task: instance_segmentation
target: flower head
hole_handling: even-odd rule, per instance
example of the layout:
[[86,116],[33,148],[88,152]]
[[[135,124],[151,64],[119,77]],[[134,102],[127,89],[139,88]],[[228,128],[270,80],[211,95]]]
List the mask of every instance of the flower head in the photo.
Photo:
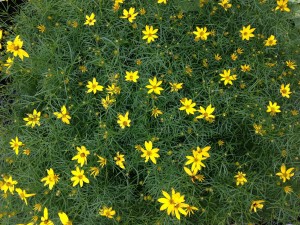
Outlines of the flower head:
[[277,8],[276,6],[275,10],[280,10],[282,12],[290,12],[290,8],[289,10],[287,3],[288,5],[288,0],[277,0]]
[[86,20],[84,24],[84,25],[93,26],[95,23],[96,22],[95,15],[93,12],[90,16],[86,15]]
[[70,221],[66,213],[62,212],[59,212],[58,215],[62,224],[65,225],[72,225],[72,221]]
[[233,6],[232,5],[230,2],[230,0],[219,0],[221,1],[217,4],[220,5],[221,5],[225,11],[226,11]]
[[157,79],[155,76],[153,79],[149,79],[149,83],[151,83],[145,87],[149,89],[148,91],[148,95],[149,94],[153,92],[156,94],[160,95],[161,94],[160,92],[165,89],[161,88],[163,87],[159,87],[162,83],[162,81],[157,81]]
[[205,167],[205,165],[202,161],[206,159],[207,158],[202,158],[204,157],[195,150],[193,150],[193,155],[191,156],[187,156],[185,157],[189,160],[184,164],[187,165],[192,164],[191,171],[197,173],[200,169],[201,171],[202,167]]
[[45,182],[44,186],[49,185],[49,189],[52,190],[54,186],[58,181],[59,180],[59,176],[56,174],[55,174],[53,169],[51,168],[48,170],[47,168],[47,174],[49,174],[45,177],[41,179],[41,182]]
[[41,221],[40,225],[54,225],[54,224],[49,218],[48,214],[48,210],[45,206],[43,213],[43,216],[41,217]]
[[89,183],[89,179],[84,175],[84,170],[80,170],[80,168],[76,166],[76,170],[71,171],[71,172],[74,176],[71,179],[72,182],[73,180],[73,187],[77,185],[79,183],[81,188],[83,185],[83,183]]
[[134,20],[135,20],[137,15],[139,14],[137,13],[135,13],[135,8],[131,7],[130,8],[129,10],[124,9],[123,12],[123,16],[119,17],[121,18],[128,19],[128,20],[131,24],[133,21]]
[[30,197],[34,196],[35,195],[37,194],[30,194],[26,193],[26,191],[19,188],[16,188],[16,191],[21,199],[22,200],[24,201],[27,206],[28,202],[27,204],[27,198]]
[[88,81],[88,84],[86,86],[88,89],[87,93],[93,92],[95,95],[97,91],[103,91],[103,86],[99,85],[99,84],[96,80],[96,78],[93,78],[92,82],[90,81]]
[[162,4],[167,4],[167,0],[157,0],[157,3],[161,4],[164,3]]
[[57,118],[62,120],[63,123],[70,124],[70,122],[71,116],[69,114],[65,105],[64,104],[61,108],[61,112],[55,112],[53,113]]
[[233,82],[232,81],[236,80],[237,75],[231,75],[231,71],[229,68],[228,70],[224,70],[223,73],[224,74],[220,74],[221,78],[222,76],[221,81],[225,81],[224,82],[225,87],[227,84],[233,85]]
[[28,53],[24,50],[22,49],[23,43],[22,39],[21,41],[19,34],[14,40],[12,43],[12,41],[8,41],[7,44],[7,52],[9,52],[13,53],[14,57],[19,56],[22,61],[24,57],[29,57]]
[[140,156],[143,158],[145,158],[145,162],[148,162],[149,158],[155,165],[156,163],[156,158],[158,158],[161,156],[158,154],[159,150],[158,148],[152,148],[152,141],[147,142],[146,140],[145,142],[145,148],[147,149],[143,149],[143,147],[141,150],[143,154]]
[[129,112],[126,112],[126,114],[124,116],[120,114],[119,116],[118,114],[118,118],[117,122],[120,126],[123,130],[125,127],[130,127],[130,123],[131,121],[128,116],[129,116]]
[[139,77],[138,75],[138,71],[132,72],[131,70],[130,72],[126,71],[126,73],[125,80],[128,81],[134,82],[136,83]]
[[280,170],[281,171],[275,174],[280,177],[281,180],[282,178],[284,184],[287,181],[285,180],[290,180],[291,177],[294,176],[294,173],[291,172],[296,168],[291,167],[293,168],[286,169],[286,168],[285,164],[282,164]]
[[286,67],[287,65],[290,69],[295,70],[297,65],[296,65],[295,61],[289,60],[284,63],[286,63]]
[[257,211],[257,209],[262,209],[264,205],[262,203],[266,202],[263,200],[254,200],[254,202],[253,200],[251,204],[250,211],[258,212]]
[[203,40],[207,40],[207,38],[210,34],[210,32],[207,32],[207,28],[206,27],[202,28],[201,28],[197,26],[196,29],[197,30],[192,33],[196,35],[195,40],[195,41],[199,41],[200,39]]
[[196,105],[196,103],[194,103],[193,104],[192,99],[183,98],[183,99],[180,100],[180,101],[183,106],[178,109],[181,110],[185,110],[188,115],[191,114],[195,114],[193,113],[197,110],[194,108]]
[[164,113],[156,107],[152,109],[151,117],[152,116],[154,116],[156,118],[160,115]]
[[274,35],[272,35],[266,40],[265,41],[265,46],[275,46],[277,44],[277,40],[276,40]]
[[246,26],[248,27],[243,26],[242,30],[240,30],[241,36],[242,36],[242,40],[248,40],[252,37],[254,37],[254,34],[253,33],[256,28],[251,28],[251,25]]
[[85,164],[87,164],[87,157],[90,153],[86,148],[85,146],[80,146],[82,147],[78,147],[76,148],[78,152],[77,151],[77,155],[72,158],[72,160],[77,160],[78,162],[81,166],[81,167]]
[[116,211],[111,208],[113,207],[109,207],[109,208],[105,206],[103,206],[102,209],[99,210],[99,214],[102,216],[112,219],[116,213]]
[[11,139],[10,145],[13,150],[15,151],[16,155],[18,155],[19,151],[19,147],[23,146],[23,143],[20,141],[19,140],[17,136],[15,139]]
[[3,178],[4,182],[3,183],[1,186],[1,190],[5,192],[3,193],[5,193],[9,190],[12,195],[14,192],[14,185],[18,184],[18,182],[17,181],[12,179],[12,176],[8,176],[10,177],[5,177]]
[[32,128],[36,126],[34,125],[36,125],[40,126],[40,122],[39,122],[40,120],[41,112],[37,112],[37,111],[35,108],[32,114],[30,114],[30,113],[26,115],[29,116],[23,119],[23,120],[27,122],[26,125],[27,126],[31,126]]
[[248,181],[247,180],[245,177],[247,175],[241,172],[238,172],[238,174],[234,176],[236,179],[236,183],[237,187],[239,185],[245,185],[243,184]]
[[142,32],[144,35],[142,39],[147,39],[147,43],[151,43],[152,42],[157,38],[159,37],[155,34],[158,32],[158,29],[153,29],[153,26],[150,26],[146,25],[145,30],[142,31]]
[[198,116],[195,118],[204,119],[207,121],[212,122],[215,118],[215,116],[211,114],[214,112],[215,108],[213,108],[211,104],[206,108],[206,109],[201,106],[200,105],[200,109],[198,111],[202,114]]
[[125,161],[124,155],[119,153],[118,151],[117,154],[114,158],[116,165],[123,169],[125,169],[124,163]]
[[107,164],[107,159],[97,155],[97,156],[99,160],[96,162],[100,162],[99,163],[102,168]]
[[269,101],[269,105],[267,106],[267,110],[266,112],[270,113],[271,116],[275,116],[277,112],[278,113],[281,112],[280,107],[276,102],[272,103],[273,102]]
[[283,97],[290,98],[290,94],[292,93],[290,90],[290,84],[284,85],[285,84],[281,84],[280,90],[280,94],[281,93]]
[[183,83],[170,83],[172,82],[169,83],[171,87],[171,92],[178,92],[178,90],[182,89],[182,87]]

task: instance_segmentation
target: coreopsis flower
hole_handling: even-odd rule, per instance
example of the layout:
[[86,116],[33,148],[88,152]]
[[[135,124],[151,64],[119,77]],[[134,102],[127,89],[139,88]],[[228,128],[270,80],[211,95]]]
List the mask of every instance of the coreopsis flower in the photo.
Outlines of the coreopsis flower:
[[49,185],[49,189],[52,190],[54,186],[58,181],[59,179],[59,175],[55,174],[53,169],[51,168],[48,170],[47,168],[47,174],[49,174],[45,177],[41,179],[41,182],[45,182],[44,186]]
[[153,146],[152,141],[147,142],[146,140],[145,142],[145,148],[147,149],[143,149],[143,147],[141,150],[143,154],[140,156],[143,158],[145,158],[145,162],[148,162],[149,158],[155,165],[156,163],[156,158],[158,158],[161,156],[157,153],[159,152],[159,148],[152,148]]
[[6,67],[8,68],[6,70],[8,71],[10,69],[14,62],[14,58],[7,57],[9,58],[6,60],[6,63],[2,64]]
[[159,87],[162,83],[162,81],[157,81],[157,78],[155,77],[151,80],[150,78],[149,81],[150,84],[145,87],[149,89],[148,91],[148,95],[149,94],[153,92],[156,94],[160,95],[161,94],[160,92],[165,89],[161,88],[163,87]]
[[276,102],[272,103],[273,102],[269,101],[269,105],[267,106],[267,110],[266,112],[270,113],[271,116],[275,116],[277,112],[278,113],[281,112],[280,107]]
[[253,33],[256,28],[251,28],[251,25],[246,26],[248,27],[243,26],[242,30],[240,30],[241,36],[242,36],[242,40],[249,40],[250,38],[255,36]]
[[282,164],[280,170],[281,171],[275,174],[280,177],[281,180],[282,178],[284,184],[287,181],[285,180],[290,180],[291,177],[294,176],[294,173],[291,172],[296,168],[291,167],[293,168],[286,169],[286,168],[285,164]]
[[219,54],[215,54],[214,57],[216,61],[218,61],[222,60],[222,58]]
[[290,69],[295,70],[297,65],[296,65],[295,61],[289,60],[284,63],[286,63],[286,67],[287,65]]
[[87,164],[87,157],[90,153],[86,148],[85,146],[80,146],[82,147],[76,147],[77,151],[78,151],[76,156],[73,157],[72,160],[77,160],[77,161],[81,166],[81,167],[85,164]]
[[205,146],[204,148],[200,148],[198,145],[196,148],[197,153],[204,159],[206,159],[210,157],[210,155],[208,151],[211,149],[211,146]]
[[241,71],[244,72],[249,72],[251,69],[250,65],[246,64],[242,65],[241,66]]
[[238,57],[239,56],[235,53],[232,53],[231,55],[231,59],[234,61],[236,61]]
[[193,171],[188,168],[189,167],[184,167],[184,171],[190,176],[192,182],[195,183],[195,180],[197,180],[201,182],[204,180],[204,176],[200,174],[198,175],[197,176],[198,171]]
[[183,83],[170,83],[172,82],[169,83],[171,87],[171,92],[178,92],[178,90],[182,89],[182,87]]
[[[0,29],[0,41],[2,40],[3,36],[3,31],[4,30]],[[0,50],[1,48],[2,50],[2,46],[0,42]]]
[[88,89],[87,93],[93,92],[95,95],[97,91],[103,91],[103,89],[104,87],[100,85],[99,84],[96,79],[97,78],[93,78],[93,80],[92,81],[88,81],[88,84],[86,86]]
[[137,13],[135,13],[135,8],[131,7],[130,8],[129,10],[124,9],[123,12],[123,16],[119,17],[121,18],[128,19],[128,20],[131,24],[133,21],[134,20],[135,20],[137,15],[139,14]]
[[65,225],[72,225],[72,221],[70,221],[66,213],[62,212],[59,212],[58,215],[62,224]]
[[37,111],[35,108],[32,114],[28,113],[27,115],[28,117],[22,119],[27,122],[26,125],[27,126],[31,126],[32,128],[36,126],[34,125],[36,125],[40,126],[40,122],[39,122],[40,120],[41,112],[37,112]]
[[77,185],[79,182],[80,186],[81,187],[82,187],[84,183],[89,183],[89,179],[84,175],[84,170],[79,170],[81,169],[77,166],[76,165],[76,170],[71,171],[71,172],[74,176],[71,179],[72,182],[73,180],[73,187]]
[[16,188],[16,191],[21,199],[22,200],[24,201],[26,205],[28,204],[27,199],[29,197],[33,197],[31,196],[37,195],[35,193],[31,194],[26,193],[26,190],[23,190],[19,188]]
[[155,41],[156,37],[157,38],[159,37],[155,34],[158,32],[158,29],[153,29],[153,26],[146,25],[145,30],[142,31],[142,32],[144,35],[142,39],[147,39],[147,43],[151,43],[151,42]]
[[105,206],[104,206],[99,210],[99,214],[102,216],[112,219],[116,213],[116,211],[111,208],[113,207],[109,207],[109,208]]
[[129,116],[129,112],[126,112],[126,114],[124,116],[120,114],[119,116],[118,114],[118,118],[117,122],[120,126],[122,130],[123,129],[127,126],[128,127],[130,127],[130,123],[131,121],[128,116]]
[[86,15],[86,20],[84,24],[84,25],[93,26],[95,23],[96,22],[95,15],[93,12],[90,16]]
[[194,214],[194,211],[200,210],[198,208],[194,206],[189,205],[184,209],[186,209],[187,215],[190,216],[190,214]]
[[196,110],[202,114],[196,117],[198,119],[205,119],[207,121],[212,122],[215,118],[215,116],[211,114],[214,112],[215,108],[213,108],[211,104],[207,107],[206,108],[206,109],[201,106],[200,106],[199,110]]
[[104,108],[107,109],[115,102],[115,99],[110,97],[110,95],[107,95],[104,100],[104,98],[101,98],[101,103]]
[[184,216],[188,215],[185,209],[189,205],[183,202],[185,202],[184,197],[184,195],[182,195],[178,192],[174,192],[176,191],[172,188],[172,192],[170,196],[166,191],[162,191],[162,195],[163,194],[165,198],[159,198],[158,201],[159,202],[163,204],[160,208],[161,211],[166,210],[167,210],[167,214],[170,215],[170,213],[173,217],[175,215],[178,220],[180,220],[180,214],[183,214]]
[[250,211],[258,212],[257,211],[257,209],[262,209],[264,205],[262,203],[266,202],[263,200],[254,200],[254,202],[253,200],[251,204]]
[[42,204],[38,203],[36,203],[33,208],[34,210],[35,211],[40,212],[42,208]]
[[205,27],[201,28],[197,26],[196,29],[196,31],[192,31],[194,32],[192,33],[196,35],[195,40],[195,41],[199,41],[200,39],[203,40],[207,40],[207,38],[210,34],[210,32],[207,32],[207,28]]
[[290,94],[292,93],[290,90],[290,84],[287,84],[286,86],[283,84],[282,83],[280,89],[280,93],[281,93],[283,97],[290,98]]
[[204,157],[195,150],[193,150],[193,156],[187,156],[185,157],[189,160],[184,164],[187,165],[192,164],[191,171],[193,172],[197,172],[203,168],[201,167],[205,167],[205,165],[202,161],[206,159]]
[[277,0],[277,8],[276,6],[275,10],[280,10],[282,12],[290,12],[290,9],[288,7],[288,0]]
[[54,225],[54,224],[49,218],[48,214],[48,210],[45,206],[43,213],[43,216],[41,217],[41,221],[40,225]]
[[124,163],[125,161],[124,155],[119,153],[118,151],[117,154],[114,158],[116,165],[123,169],[125,169]]
[[223,73],[224,74],[219,74],[222,78],[221,77],[221,81],[225,81],[224,82],[225,87],[227,84],[233,85],[233,82],[232,81],[236,80],[237,75],[231,75],[231,71],[229,68],[228,70],[224,70]]
[[13,150],[15,151],[16,155],[20,154],[19,153],[19,147],[23,146],[23,143],[20,141],[19,140],[17,136],[15,139],[11,139],[10,145]]
[[266,40],[265,41],[265,46],[275,46],[277,43],[277,41],[274,35],[272,35]]
[[167,0],[157,0],[157,3],[161,4],[164,3],[162,4],[167,4]]
[[126,71],[126,73],[125,80],[128,81],[134,82],[136,83],[139,77],[138,75],[138,71],[132,72],[133,71],[128,72],[130,71]]
[[230,0],[219,0],[221,1],[217,4],[220,5],[221,5],[225,11],[226,11],[233,6],[232,5],[230,2]]
[[99,160],[96,162],[100,162],[99,163],[102,168],[107,164],[107,159],[97,155],[97,156]]
[[198,111],[194,108],[196,105],[196,103],[194,103],[193,104],[192,99],[183,98],[183,99],[180,100],[180,101],[183,106],[178,109],[181,110],[185,110],[188,115],[190,114],[194,114],[195,111]]
[[121,90],[121,88],[114,83],[110,85],[108,85],[108,87],[106,89],[108,94],[112,95],[116,95],[120,94]]
[[241,48],[239,48],[235,51],[239,54],[243,54],[243,49]]
[[245,177],[247,175],[241,172],[238,172],[238,174],[234,176],[236,179],[236,183],[237,187],[239,185],[245,185],[243,184],[248,181],[247,180]]
[[293,190],[291,186],[287,186],[283,187],[284,192],[287,194],[289,194],[293,192]]
[[151,116],[154,116],[156,118],[160,115],[164,113],[156,107],[152,109]]
[[101,170],[97,167],[90,167],[90,176],[91,174],[94,178],[99,175],[100,171]]
[[65,105],[64,104],[61,108],[61,112],[55,112],[53,113],[57,118],[62,120],[63,123],[70,124],[70,122],[71,116],[69,114]]
[[23,41],[21,40],[19,35],[14,39],[13,43],[12,41],[8,41],[7,44],[7,50],[5,51],[13,53],[13,55],[14,57],[19,56],[22,61],[24,57],[29,57],[28,53],[24,50],[22,49],[23,45]]
[[3,193],[7,193],[8,189],[12,195],[14,192],[14,185],[18,184],[18,182],[17,181],[12,179],[12,176],[8,176],[10,177],[4,177],[3,180],[3,184],[1,186],[1,190],[5,192]]
[[44,33],[46,29],[45,25],[41,24],[37,26],[37,29],[40,31],[38,32]]
[[253,124],[253,127],[255,131],[255,135],[256,134],[263,136],[266,132],[267,131],[263,130],[263,128],[261,124]]

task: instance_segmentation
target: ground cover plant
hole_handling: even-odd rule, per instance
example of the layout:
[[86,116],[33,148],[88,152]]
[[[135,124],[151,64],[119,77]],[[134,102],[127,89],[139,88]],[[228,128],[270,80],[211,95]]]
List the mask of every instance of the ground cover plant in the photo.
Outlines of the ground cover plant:
[[1,224],[90,224],[275,224],[296,223],[299,216],[300,199],[299,167],[300,163],[299,83],[299,32],[292,23],[293,5],[286,0],[221,1],[203,0],[198,1],[160,0],[117,0],[113,1],[95,0],[30,0],[22,5],[11,25],[1,24],[1,81],[1,134],[0,184],[1,192],[0,217]]

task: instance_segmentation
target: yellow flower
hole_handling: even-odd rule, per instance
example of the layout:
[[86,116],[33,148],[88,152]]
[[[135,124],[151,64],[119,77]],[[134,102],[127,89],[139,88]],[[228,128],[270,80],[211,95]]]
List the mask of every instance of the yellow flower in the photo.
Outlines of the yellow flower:
[[186,208],[187,215],[190,216],[190,214],[194,214],[194,211],[200,210],[198,208],[194,206],[188,205]]
[[33,209],[35,210],[33,211],[37,211],[40,212],[42,208],[42,205],[40,203],[36,203],[38,204],[35,204]]
[[282,12],[287,11],[285,12],[290,12],[290,10],[287,5],[288,1],[289,0],[278,0],[277,3],[277,8],[276,6],[275,10],[280,10]]
[[105,206],[103,206],[102,209],[99,210],[99,214],[102,216],[104,216],[108,218],[112,219],[116,213],[116,211],[111,208],[113,207],[109,207],[109,208]]
[[288,60],[287,62],[286,60],[286,64],[290,69],[295,70],[297,65],[296,65],[295,61]]
[[8,41],[7,44],[7,52],[12,52],[14,57],[19,56],[22,61],[24,57],[29,57],[28,53],[24,50],[22,49],[23,43],[24,42],[20,39],[19,35],[14,39],[13,43],[12,41]]
[[263,200],[254,200],[256,201],[252,201],[251,205],[250,210],[251,211],[257,212],[257,208],[260,209],[262,209],[264,205],[262,203],[266,202]]
[[231,53],[231,58],[233,61],[237,61],[236,60],[238,57],[239,56],[235,53],[234,53],[232,55]]
[[59,175],[55,174],[53,169],[51,168],[48,170],[47,168],[47,174],[49,174],[45,177],[41,179],[41,182],[45,182],[44,186],[49,185],[49,189],[52,190],[54,186],[58,181],[59,179]]
[[180,101],[183,106],[178,109],[181,110],[185,110],[188,115],[190,114],[194,114],[195,111],[198,111],[194,108],[196,105],[196,103],[194,103],[193,104],[192,99],[183,98],[183,99],[180,100]]
[[115,84],[113,83],[112,85],[108,85],[108,87],[106,89],[108,93],[108,94],[112,95],[116,94],[116,95],[120,94],[121,90],[121,88]]
[[15,139],[11,139],[10,145],[13,150],[15,151],[16,155],[20,154],[19,153],[19,147],[23,146],[23,143],[20,141],[19,140],[17,136]]
[[197,153],[204,159],[206,159],[210,157],[210,154],[208,152],[211,148],[211,146],[207,146],[201,149],[198,145],[196,148]]
[[157,0],[157,3],[161,4],[164,3],[162,4],[167,4],[167,0]]
[[203,40],[207,40],[207,38],[210,34],[210,32],[207,32],[207,28],[206,27],[202,28],[201,28],[197,26],[196,29],[196,31],[192,31],[194,32],[192,33],[196,35],[195,40],[195,41],[199,41],[200,39]]
[[77,161],[81,166],[81,167],[85,164],[87,164],[87,157],[90,153],[86,148],[85,146],[80,146],[82,147],[76,147],[77,151],[78,151],[77,155],[72,158],[72,160],[77,160]]
[[146,150],[142,148],[141,151],[144,153],[140,156],[143,158],[145,158],[145,162],[148,162],[149,158],[155,165],[156,163],[156,158],[158,158],[161,156],[158,154],[159,150],[158,148],[152,148],[152,141],[147,142],[146,140],[145,142],[145,146]]
[[211,114],[214,112],[215,108],[213,108],[211,104],[206,108],[206,109],[201,106],[200,107],[198,111],[199,112],[203,115],[196,116],[198,117],[195,118],[200,119],[205,119],[207,121],[212,122],[215,118],[215,116]]
[[243,184],[248,181],[247,180],[245,177],[247,175],[241,172],[238,172],[238,174],[234,176],[236,179],[236,183],[237,187],[239,185],[245,185]]
[[114,158],[115,162],[116,160],[116,165],[123,169],[125,169],[124,163],[125,161],[124,155],[119,153],[118,151],[117,154]]
[[45,25],[41,24],[42,25],[38,25],[37,28],[39,31],[39,32],[44,33],[46,29]]
[[233,6],[232,5],[231,3],[230,5],[230,0],[219,0],[221,1],[217,4],[220,5],[224,8],[225,12],[226,11]]
[[65,105],[64,104],[61,108],[61,112],[54,112],[54,114],[57,118],[62,120],[63,123],[70,124],[70,121],[68,121],[72,118],[71,117],[68,112]]
[[287,181],[285,180],[290,180],[291,177],[294,176],[294,173],[291,172],[296,168],[291,167],[293,168],[286,169],[286,168],[285,164],[282,164],[280,170],[281,171],[275,174],[280,177],[281,180],[282,178],[284,184]]
[[269,105],[267,106],[267,110],[266,112],[270,113],[271,116],[275,116],[277,112],[278,113],[281,112],[280,107],[276,102],[272,103],[273,102],[269,101]]
[[262,125],[258,124],[254,124],[253,126],[255,130],[255,134],[258,134],[262,136],[266,133],[265,129],[264,131]]
[[185,167],[184,168],[185,172],[190,176],[193,183],[195,183],[195,180],[197,180],[201,182],[203,181],[205,177],[202,175],[201,174],[197,175],[198,171],[191,171],[189,168]]
[[202,158],[204,157],[195,150],[193,150],[193,156],[187,156],[185,157],[189,160],[184,164],[187,165],[192,164],[191,171],[196,173],[197,172],[203,168],[201,167],[205,167],[205,165],[202,161],[206,159],[207,158]]
[[289,194],[293,192],[293,190],[291,186],[287,186],[283,187],[284,192],[287,194]]
[[290,94],[292,93],[290,90],[290,84],[287,84],[286,86],[283,84],[282,83],[280,89],[280,93],[281,93],[283,97],[290,98]]
[[157,38],[159,37],[155,34],[158,32],[158,29],[153,29],[153,26],[150,26],[146,25],[145,30],[142,31],[142,32],[144,35],[142,39],[147,39],[147,43],[151,43],[151,42],[155,41],[156,37]]
[[104,98],[101,98],[101,102],[102,106],[106,109],[109,109],[107,108],[115,102],[115,99],[112,98],[111,100],[110,95],[107,95],[104,100]]
[[97,167],[90,167],[90,173],[93,177],[94,175],[94,178],[99,175],[100,171],[101,170]]
[[162,81],[157,81],[157,78],[155,77],[151,80],[150,78],[149,81],[150,85],[148,85],[145,87],[149,89],[148,94],[149,94],[153,92],[156,94],[160,95],[160,92],[165,89],[162,89],[164,88],[159,87],[162,83]]
[[58,215],[62,224],[65,225],[72,225],[72,221],[70,221],[66,213],[62,212],[59,212]]
[[231,71],[229,68],[226,72],[226,70],[223,71],[223,74],[220,74],[221,78],[222,76],[221,81],[225,81],[224,82],[225,87],[227,84],[233,85],[233,82],[231,82],[237,79],[236,77],[238,76],[234,75],[230,75]]
[[100,162],[99,163],[102,168],[107,164],[107,159],[97,155],[97,156],[99,160],[96,162]]
[[12,195],[14,192],[14,185],[19,183],[15,180],[12,180],[12,176],[7,177],[9,178],[5,177],[3,179],[4,181],[2,185],[1,186],[1,190],[5,192],[3,193],[7,193],[8,189]]
[[16,192],[20,195],[18,196],[22,199],[20,200],[23,200],[27,206],[28,202],[27,204],[27,198],[30,197],[34,196],[35,195],[37,194],[30,194],[26,193],[26,191],[19,188],[16,188]]
[[130,72],[126,71],[126,73],[125,80],[128,81],[134,82],[136,83],[139,77],[138,75],[138,71],[132,72],[131,70]]
[[216,61],[218,61],[222,60],[222,58],[219,54],[215,54],[214,57]]
[[9,68],[10,69],[13,64],[14,60],[14,58],[7,57],[9,58],[6,60],[6,63],[4,63],[4,66],[8,68],[6,70],[7,72]]
[[42,215],[41,219],[42,223],[41,221],[40,225],[54,225],[54,223],[49,219],[48,214],[48,210],[45,206],[43,213],[43,217]]
[[86,86],[88,89],[87,93],[93,92],[95,95],[97,91],[103,91],[103,86],[99,85],[99,84],[96,80],[96,78],[93,78],[92,82],[90,81],[88,81],[88,84]]
[[272,35],[266,40],[265,41],[265,46],[275,46],[277,44],[277,40],[276,40],[274,35]]
[[77,185],[79,182],[80,186],[81,187],[82,187],[84,182],[87,183],[89,183],[89,179],[84,175],[84,170],[80,170],[80,168],[76,166],[76,170],[71,171],[71,173],[74,175],[71,179],[72,182],[73,180],[73,187]]
[[152,116],[154,116],[156,118],[161,114],[163,114],[163,112],[157,108],[156,107],[152,109],[151,117]]
[[22,119],[27,122],[26,125],[27,126],[31,126],[32,128],[36,126],[34,125],[36,125],[40,126],[40,122],[39,122],[41,114],[41,112],[37,112],[37,111],[35,108],[32,114],[29,114],[31,113],[27,114],[28,117]]
[[86,15],[86,20],[84,24],[85,25],[93,26],[95,23],[96,22],[95,15],[93,12],[90,16]]
[[140,11],[140,15],[145,15],[146,13],[146,12],[145,8],[141,8]]
[[171,87],[171,92],[178,92],[178,90],[182,89],[182,87],[183,83],[170,83],[172,82],[169,83]]
[[122,18],[128,19],[128,20],[131,24],[133,21],[134,20],[135,20],[137,15],[139,14],[137,13],[135,13],[135,8],[131,7],[130,8],[128,12],[125,8],[123,11],[123,16],[119,17]]
[[242,40],[248,40],[252,37],[254,37],[254,34],[252,34],[256,28],[252,28],[251,30],[251,25],[246,26],[248,27],[243,26],[242,30],[240,30],[241,36],[242,36]]
[[249,72],[251,69],[250,65],[244,64],[245,65],[241,65],[241,71],[244,72]]
[[242,54],[243,53],[243,49],[241,48],[239,48],[235,51],[239,54]]
[[126,112],[126,114],[124,116],[120,114],[119,116],[118,114],[118,118],[117,122],[120,126],[123,130],[126,126],[129,127],[130,127],[130,124],[131,120],[127,117],[129,116],[129,112]]

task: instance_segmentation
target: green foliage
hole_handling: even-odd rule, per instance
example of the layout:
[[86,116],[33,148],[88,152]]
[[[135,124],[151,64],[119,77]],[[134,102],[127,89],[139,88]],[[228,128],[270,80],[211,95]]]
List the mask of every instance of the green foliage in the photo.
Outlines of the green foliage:
[[[2,177],[11,176],[19,182],[16,186],[36,195],[28,199],[27,207],[16,194],[3,193],[0,206],[0,224],[14,224],[30,222],[33,216],[42,217],[42,212],[32,210],[35,203],[49,209],[49,217],[55,224],[59,224],[58,211],[66,212],[74,224],[215,224],[280,223],[296,223],[300,208],[299,159],[300,131],[299,114],[299,67],[293,70],[285,64],[289,59],[299,65],[299,31],[294,29],[289,19],[291,13],[275,11],[276,1],[232,1],[232,7],[226,11],[215,1],[209,1],[201,8],[198,1],[170,1],[165,5],[152,0],[146,1],[126,1],[116,13],[113,9],[113,2],[101,0],[84,1],[78,0],[31,0],[21,6],[21,10],[13,19],[13,27],[1,23],[6,32],[1,42],[5,51],[7,41],[13,41],[18,34],[24,42],[23,47],[30,56],[22,61],[16,56],[12,67],[8,69],[3,65],[11,53],[2,52],[2,76],[0,109],[1,127],[0,173]],[[163,197],[162,190],[171,193],[171,187],[185,196],[185,202],[198,208],[193,215],[177,219],[160,210],[161,203],[156,200]],[[203,162],[206,166],[198,172],[205,176],[204,182],[193,182],[183,169],[187,159],[197,147],[211,146],[210,157]],[[71,172],[78,164],[70,159],[77,154],[76,147],[85,146],[91,153],[82,169],[91,183],[72,187]],[[215,119],[212,123],[202,119],[194,120],[200,114],[189,115],[179,109],[183,98],[187,98],[205,108],[210,104],[215,108]],[[145,163],[136,147],[151,139],[155,148],[160,149],[156,165],[151,162]],[[121,88],[120,94],[113,94],[115,102],[106,110],[100,101],[108,95],[107,86],[113,84]],[[52,191],[40,181],[51,167],[60,178]],[[133,24],[121,18],[123,9],[146,9],[146,15],[139,14]],[[161,95],[148,94],[146,86],[154,76],[163,81]],[[158,39],[148,45],[142,38],[146,24],[158,29]],[[277,175],[283,162],[289,168],[293,167],[295,175],[284,184]],[[42,113],[39,126],[29,127],[23,119],[35,109]],[[206,41],[194,41],[196,27],[206,27],[211,34]],[[70,125],[65,124],[52,113],[60,111],[64,104],[71,116]],[[86,84],[94,78],[104,87],[103,92],[87,93]],[[219,74],[228,69],[238,77],[232,84],[225,86]],[[240,29],[249,25],[255,29],[255,37],[247,41],[240,38]],[[100,216],[98,211],[105,205],[117,211],[113,220]],[[123,115],[128,111],[131,126],[121,129],[117,122],[119,113]],[[24,144],[17,156],[8,143],[17,136]],[[266,112],[269,101],[278,103],[281,112],[273,116]],[[125,81],[125,71],[139,71],[138,83]],[[255,213],[249,211],[253,200],[265,200],[264,208]],[[113,159],[118,152],[125,155],[125,170],[118,167]],[[238,187],[234,177],[239,171],[245,173],[248,182]],[[289,84],[292,92],[289,98],[283,98],[279,91],[282,84]],[[266,47],[263,42],[272,34],[277,38],[277,46]],[[93,27],[84,25],[86,15],[95,14],[96,23]],[[171,92],[170,83],[183,83],[183,88],[177,92]],[[156,118],[150,115],[155,106],[164,113]],[[97,155],[107,158],[107,165],[100,168]],[[94,178],[89,171],[91,167],[99,167],[101,172]],[[240,67],[245,64],[251,65],[251,72],[242,72]],[[254,124],[262,126],[262,135],[255,132]],[[291,186],[293,193],[285,193],[284,186]],[[222,61],[215,60],[215,54],[222,55]],[[239,57],[235,61],[230,57],[233,52]],[[24,149],[30,149],[30,155],[22,154]],[[38,27],[43,24],[46,29],[41,33]],[[243,50],[242,54],[237,53],[238,48]]]

